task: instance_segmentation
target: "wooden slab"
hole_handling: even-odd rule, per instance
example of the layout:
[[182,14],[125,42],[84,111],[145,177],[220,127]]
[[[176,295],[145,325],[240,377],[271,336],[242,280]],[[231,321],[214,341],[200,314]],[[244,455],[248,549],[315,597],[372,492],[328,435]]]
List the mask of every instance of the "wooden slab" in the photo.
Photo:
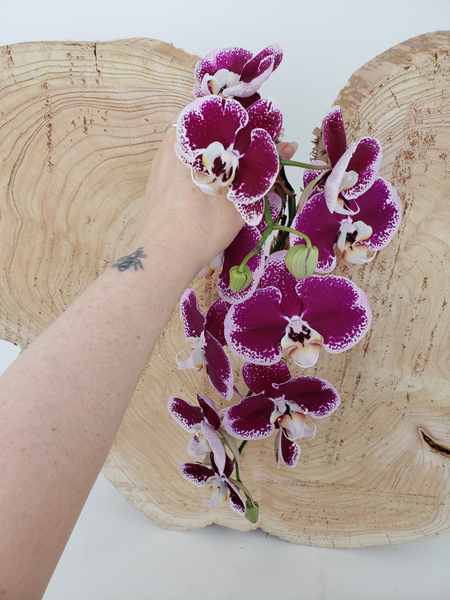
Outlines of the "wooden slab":
[[[450,31],[416,37],[380,55],[355,73],[339,96],[350,141],[366,135],[377,136],[384,149],[381,175],[396,185],[404,205],[404,219],[395,240],[367,266],[338,269],[366,291],[375,317],[368,336],[344,355],[322,355],[316,367],[307,371],[330,380],[340,391],[344,407],[328,420],[318,422],[317,437],[301,444],[303,454],[296,469],[275,468],[272,439],[249,443],[243,454],[243,479],[262,507],[258,527],[294,543],[348,547],[415,541],[450,531],[449,469],[450,461],[449,306],[450,238],[449,179],[450,173]],[[0,49],[0,337],[25,347],[96,278],[131,237],[152,156],[173,113],[191,100],[194,58],[168,45],[149,40],[127,40],[105,44],[22,44]],[[241,530],[254,528],[224,505],[213,511],[203,504],[203,491],[185,482],[178,473],[179,465],[189,459],[185,447],[189,438],[168,415],[165,404],[168,397],[177,394],[192,402],[198,389],[220,402],[202,373],[175,370],[174,355],[186,346],[175,310],[139,384],[103,471],[130,503],[163,527],[180,530],[216,523]],[[204,308],[216,297],[213,280],[198,279],[192,284]],[[302,374],[290,363],[292,374]]]

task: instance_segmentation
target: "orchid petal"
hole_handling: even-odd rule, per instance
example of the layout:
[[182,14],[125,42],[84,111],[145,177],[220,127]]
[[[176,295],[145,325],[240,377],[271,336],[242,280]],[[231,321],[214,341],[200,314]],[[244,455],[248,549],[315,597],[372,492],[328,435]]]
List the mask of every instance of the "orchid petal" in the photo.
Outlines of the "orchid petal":
[[230,505],[233,511],[242,516],[245,516],[246,508],[246,504],[239,489],[229,480],[227,480],[226,483],[228,487],[230,494]]
[[227,356],[220,343],[207,331],[205,331],[205,341],[206,363],[207,373],[211,384],[221,396],[227,400],[231,399],[233,395],[233,375],[231,365]]
[[282,394],[276,389],[278,386],[272,387],[276,384],[279,384],[288,381],[290,378],[289,368],[282,360],[277,363],[269,366],[259,365],[252,363],[246,362],[243,367],[242,372],[243,378],[245,383],[250,390],[256,394],[263,393],[271,398],[275,398]]
[[390,242],[397,230],[401,221],[402,211],[402,207],[400,198],[394,187],[388,182],[381,178],[377,178],[371,187],[357,199],[360,207],[360,218],[372,227],[373,232],[367,243],[370,249],[376,251],[381,250]]
[[230,407],[225,413],[223,419],[223,426],[228,433],[236,438],[250,440],[267,438],[274,432],[274,426],[270,420],[275,405],[272,400],[263,394],[256,395],[245,398],[237,404]]
[[[225,457],[225,465],[224,469],[223,474],[224,477],[229,478],[233,472],[234,468],[234,464],[231,458],[226,454]],[[216,464],[215,465],[214,457],[213,453],[210,453],[210,459],[212,467],[216,474],[218,474],[218,468]]]
[[252,54],[250,51],[237,47],[216,49],[208,53],[203,59],[198,61],[195,67],[195,76],[197,83],[194,87],[194,95],[200,94],[200,87],[205,75],[213,75],[223,68],[229,71],[240,75],[246,63],[252,59]]
[[195,485],[200,487],[206,485],[210,477],[214,477],[215,473],[213,469],[201,463],[186,463],[180,466],[180,473],[186,480]]
[[287,317],[293,317],[300,316],[302,309],[302,303],[296,292],[295,286],[299,282],[287,269],[285,263],[285,257],[288,251],[279,251],[270,255],[266,261],[264,273],[260,280],[260,288],[265,288],[271,286],[276,287],[281,293],[281,309]]
[[324,194],[327,206],[330,212],[334,211],[336,206],[338,195],[341,190],[341,184],[347,170],[348,164],[356,149],[356,144],[352,143],[349,147],[339,159],[333,168],[325,183],[324,190]]
[[262,85],[269,77],[273,71],[274,59],[271,57],[267,57],[258,65],[258,69],[254,74],[252,78],[248,81],[244,81],[240,77],[240,81],[232,87],[225,88],[222,93],[224,97],[249,97],[256,93]]
[[214,403],[211,399],[206,396],[197,393],[197,399],[204,416],[204,417],[209,424],[216,429],[220,429],[221,423],[220,416]]
[[177,127],[177,140],[181,154],[189,158],[197,157],[199,150],[205,151],[209,145],[215,142],[220,142],[225,149],[229,149],[233,145],[237,131],[246,125],[248,118],[247,112],[237,101],[231,100],[227,101],[217,96],[208,96],[195,100],[182,110],[178,118]]
[[341,402],[339,394],[335,388],[327,381],[317,377],[311,376],[293,378],[286,382],[274,385],[285,398],[290,404],[294,403],[314,418],[325,418],[341,407]]
[[205,321],[205,330],[209,332],[222,346],[226,345],[226,342],[224,334],[224,321],[227,313],[230,307],[229,303],[219,298],[211,305],[206,314]]
[[267,68],[267,58],[271,58],[271,72],[278,67],[282,59],[283,54],[281,46],[278,44],[274,44],[267,47],[246,63],[241,74],[241,79],[246,82],[248,82],[255,78],[259,77]]
[[250,204],[235,203],[235,207],[245,222],[250,226],[257,226],[261,223],[264,213],[264,198],[261,198]]
[[227,315],[225,322],[225,337],[229,346],[236,355],[251,362],[259,364],[273,364],[279,361],[281,357],[281,350],[280,341],[284,333],[287,323],[287,319],[280,308],[281,292],[272,286],[257,291],[243,303],[233,305]]
[[187,431],[191,432],[195,431],[203,420],[204,416],[200,407],[195,406],[180,398],[174,397],[170,397],[167,402],[167,407],[171,415],[181,427]]
[[239,160],[239,168],[236,176],[230,184],[227,196],[230,200],[236,203],[240,203],[249,204],[260,198],[270,190],[278,174],[279,166],[279,159],[275,144],[267,131],[260,129],[256,129],[251,132],[251,142],[249,147]]
[[278,452],[283,462],[287,467],[292,468],[296,467],[301,451],[300,447],[296,443],[292,441],[287,437],[282,429],[280,429],[278,449]]
[[324,339],[324,348],[331,353],[337,353],[348,349],[358,342],[365,334],[369,328],[371,319],[370,305],[364,292],[348,279],[331,275],[323,277],[314,275],[297,283],[296,290],[303,302],[303,308],[302,319],[313,329],[319,332]]
[[345,129],[340,106],[334,106],[327,115],[324,120],[323,129],[323,136],[327,154],[330,160],[331,165],[334,167],[345,152],[347,148]]
[[341,192],[345,199],[355,199],[370,188],[378,175],[381,163],[382,155],[382,150],[380,144],[376,138],[365,137],[360,140],[357,145],[355,151],[348,164],[347,171],[353,171],[357,173],[357,182],[350,188]]
[[185,336],[187,338],[199,338],[203,330],[205,320],[199,309],[197,300],[194,290],[188,289],[181,295],[180,306],[180,315],[184,330]]
[[225,467],[226,455],[223,443],[215,428],[211,425],[205,421],[202,421],[201,428],[203,433],[209,445],[214,456],[214,461],[218,469],[219,474],[222,475]]
[[245,127],[237,133],[234,148],[240,154],[244,154],[250,146],[251,140],[251,132],[256,129],[263,129],[269,134],[272,140],[276,140],[282,128],[283,117],[280,105],[273,99],[265,98],[259,100],[250,106],[247,111],[249,119]]
[[327,172],[331,172],[328,163],[320,160],[314,160],[309,162],[310,164],[320,166],[318,165],[322,165],[325,167],[323,170],[315,169],[305,169],[303,173],[303,183],[304,189],[312,182],[322,176]]

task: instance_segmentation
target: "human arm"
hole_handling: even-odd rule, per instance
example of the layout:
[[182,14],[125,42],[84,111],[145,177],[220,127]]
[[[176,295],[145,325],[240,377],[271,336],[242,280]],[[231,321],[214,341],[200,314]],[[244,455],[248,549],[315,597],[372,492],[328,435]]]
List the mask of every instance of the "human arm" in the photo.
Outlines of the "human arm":
[[25,350],[0,379],[0,597],[24,600],[38,598],[42,596],[92,486],[106,458],[130,399],[165,324],[181,294],[202,267],[230,243],[243,223],[232,203],[224,197],[206,197],[193,183],[188,169],[178,161],[173,151],[175,133],[172,128],[167,133],[152,165],[143,211],[135,237],[123,255],[130,256],[142,247],[142,269],[111,267],[62,315]]

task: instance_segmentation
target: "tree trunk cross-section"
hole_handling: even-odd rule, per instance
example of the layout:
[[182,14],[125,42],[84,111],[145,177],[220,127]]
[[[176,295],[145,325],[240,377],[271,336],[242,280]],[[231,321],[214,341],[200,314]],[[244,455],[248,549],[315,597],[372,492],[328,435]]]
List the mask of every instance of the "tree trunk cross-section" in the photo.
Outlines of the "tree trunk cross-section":
[[[351,547],[412,541],[428,538],[450,530],[450,310],[449,306],[450,274],[450,31],[412,38],[380,55],[354,73],[335,103],[341,106],[350,142],[367,135],[379,138],[383,148],[381,175],[394,184],[403,201],[403,221],[393,242],[369,264],[361,267],[339,267],[337,273],[350,278],[367,293],[374,317],[369,333],[356,347],[340,356],[323,353],[309,373],[327,379],[340,391],[343,407],[330,418],[317,422],[317,437],[301,444],[302,453],[296,469],[275,468],[272,439],[249,443],[244,450],[242,478],[260,505],[259,527],[290,542],[323,546]],[[193,69],[197,58],[155,40],[125,40],[111,43],[34,43],[2,47],[0,56],[0,337],[25,347],[67,307],[120,253],[132,236],[152,157],[173,114],[192,100]],[[167,413],[166,399],[173,394],[194,402],[198,391],[212,397],[220,407],[225,405],[212,390],[204,373],[177,370],[174,356],[186,346],[176,308],[138,385],[103,472],[132,505],[163,527],[182,531],[215,523],[241,530],[256,528],[232,512],[227,503],[212,511],[203,504],[203,491],[182,480],[177,469],[190,458],[185,449],[189,438]],[[193,284],[203,310],[216,298],[214,279],[196,279]],[[293,376],[305,374],[288,362]]]

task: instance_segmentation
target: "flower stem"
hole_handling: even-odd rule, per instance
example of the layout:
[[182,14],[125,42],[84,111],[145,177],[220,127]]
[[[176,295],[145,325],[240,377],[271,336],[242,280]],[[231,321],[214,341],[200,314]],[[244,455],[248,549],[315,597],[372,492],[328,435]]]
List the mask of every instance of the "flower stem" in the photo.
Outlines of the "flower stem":
[[[239,467],[235,458],[233,460],[235,467],[236,477],[237,481],[241,482],[240,476]],[[242,443],[239,447],[239,453],[242,454],[242,451],[247,443],[248,440],[246,440],[242,442]]]
[[332,168],[328,165],[315,165],[286,159],[280,158],[280,164],[284,166],[292,166],[313,170],[322,170],[328,169]]
[[275,226],[272,219],[268,202],[267,195],[264,198],[264,216],[266,220],[267,224],[267,228],[260,240],[253,250],[243,259],[239,267],[239,270],[242,271],[244,267],[251,257],[255,255],[260,255],[261,250],[266,240],[272,232]]
[[312,246],[310,239],[307,235],[300,232],[289,227],[279,225],[275,225],[274,228],[276,230],[280,230],[285,232],[292,233],[304,239],[306,242],[308,248],[311,248]]

